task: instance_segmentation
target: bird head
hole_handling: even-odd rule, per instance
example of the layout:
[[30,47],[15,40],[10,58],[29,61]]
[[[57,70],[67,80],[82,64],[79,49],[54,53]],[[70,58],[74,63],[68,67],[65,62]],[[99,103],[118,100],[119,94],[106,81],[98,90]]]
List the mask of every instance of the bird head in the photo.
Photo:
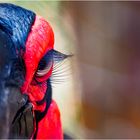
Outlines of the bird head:
[[[1,129],[0,136],[2,138],[8,138],[10,134],[11,119],[15,123],[24,113],[28,107],[32,107],[32,115],[35,116],[36,122],[32,123],[36,123],[46,114],[50,104],[52,100],[51,97],[51,87],[50,78],[52,74],[54,64],[68,57],[68,55],[63,54],[55,50],[54,49],[54,34],[51,26],[45,19],[40,16],[38,16],[33,12],[24,8],[10,4],[1,3],[0,6],[0,107],[1,111],[0,116],[0,125],[4,121],[6,125],[1,125]],[[20,102],[22,104],[20,108],[19,106]],[[15,92],[14,88],[19,92]],[[12,132],[12,138],[14,132]]]

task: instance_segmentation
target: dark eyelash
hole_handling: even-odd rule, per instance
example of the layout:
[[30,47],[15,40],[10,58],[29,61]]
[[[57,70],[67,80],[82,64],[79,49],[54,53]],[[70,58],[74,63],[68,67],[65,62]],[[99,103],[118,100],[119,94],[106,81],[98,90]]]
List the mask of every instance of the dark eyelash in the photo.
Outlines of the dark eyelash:
[[68,60],[70,59],[67,59],[71,57],[74,55],[66,55],[61,53],[61,55],[58,54],[60,53],[56,51],[55,53],[54,51],[56,61],[55,61],[52,73],[50,80],[51,83],[54,88],[56,86],[54,85],[60,84],[65,82],[66,83],[70,77],[71,74],[69,62]]
[[[36,73],[36,76],[38,76],[38,72],[40,71],[44,72],[42,71],[46,69],[51,65],[49,65],[51,61],[53,64],[53,69],[52,74],[50,80],[50,81],[52,84],[61,83],[66,80],[66,77],[70,74],[68,73],[67,72],[69,67],[63,64],[67,61],[62,61],[65,60],[67,59],[65,58],[68,58],[74,55],[68,55],[64,54],[52,49],[52,50],[49,51],[41,60],[39,64],[38,69]],[[35,80],[36,81],[37,83],[37,80]],[[34,78],[36,79],[36,77]]]
[[52,50],[49,51],[41,60],[38,67],[39,70],[43,70],[49,63],[49,62],[54,61],[52,62],[57,63],[67,58],[72,56],[73,55],[68,55],[64,54],[52,49]]
[[53,86],[57,84],[60,84],[64,82],[68,81],[68,80],[70,77],[71,73],[70,69],[70,65],[66,62],[68,62],[68,60],[63,60],[65,61],[62,61],[54,65],[54,70],[53,68],[52,74],[50,80],[50,81],[52,85]]

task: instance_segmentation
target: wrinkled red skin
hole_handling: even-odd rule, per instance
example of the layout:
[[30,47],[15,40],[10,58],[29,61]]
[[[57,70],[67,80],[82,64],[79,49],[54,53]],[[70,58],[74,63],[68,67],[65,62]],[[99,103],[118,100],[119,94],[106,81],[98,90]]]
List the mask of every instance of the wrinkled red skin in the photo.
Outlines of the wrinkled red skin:
[[58,109],[57,105],[55,101],[52,101],[52,102],[49,108],[47,113],[44,118],[40,121],[38,125],[39,125],[39,128],[37,134],[37,139],[62,139],[63,137],[62,129],[61,126],[60,113]]
[[[36,16],[36,18],[26,42],[26,49],[23,58],[25,63],[26,69],[25,81],[22,87],[21,86],[21,91],[23,94],[27,94],[29,97],[29,99],[33,106],[33,114],[35,110],[37,110],[42,112],[45,110],[46,102],[42,105],[37,105],[36,102],[42,100],[46,92],[47,88],[46,83],[44,82],[40,85],[35,85],[31,83],[33,83],[33,79],[39,63],[41,59],[49,50],[53,49],[54,43],[54,36],[53,31],[48,22],[45,21],[42,17],[38,16]],[[38,128],[37,135],[36,139],[54,139],[52,138],[63,139],[62,130],[60,117],[60,113],[55,101],[52,101],[49,108],[47,113],[44,117],[38,124]],[[52,72],[52,67],[51,67],[48,73],[43,77],[38,79],[39,83],[42,79],[42,81],[46,80],[51,76]],[[36,130],[36,125],[34,122],[34,131],[32,135],[33,136]]]

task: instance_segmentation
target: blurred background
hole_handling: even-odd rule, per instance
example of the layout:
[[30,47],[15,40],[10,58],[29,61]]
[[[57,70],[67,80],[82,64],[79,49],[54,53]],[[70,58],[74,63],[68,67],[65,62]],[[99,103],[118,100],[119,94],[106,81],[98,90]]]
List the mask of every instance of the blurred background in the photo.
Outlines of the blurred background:
[[34,11],[45,18],[53,27],[55,35],[55,49],[67,54],[74,54],[74,57],[63,63],[61,70],[66,76],[59,77],[65,81],[63,82],[53,84],[53,97],[57,102],[60,108],[64,131],[73,138],[140,138],[140,2],[100,2],[90,1],[92,2],[80,1],[21,1],[0,1],[3,2],[8,2],[13,3]]

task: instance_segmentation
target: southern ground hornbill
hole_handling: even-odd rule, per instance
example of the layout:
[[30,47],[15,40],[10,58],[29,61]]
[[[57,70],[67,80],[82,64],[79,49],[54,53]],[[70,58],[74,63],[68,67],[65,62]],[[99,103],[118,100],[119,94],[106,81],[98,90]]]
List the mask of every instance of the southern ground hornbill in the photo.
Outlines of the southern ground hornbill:
[[12,4],[2,3],[0,5],[0,138],[13,138],[50,139],[56,138],[61,140],[63,137],[61,122],[60,117],[60,113],[56,103],[52,98],[51,76],[53,72],[53,68],[61,61],[70,56],[61,53],[53,49],[54,43],[54,34],[52,29],[48,22],[41,17],[36,15],[34,12]]

